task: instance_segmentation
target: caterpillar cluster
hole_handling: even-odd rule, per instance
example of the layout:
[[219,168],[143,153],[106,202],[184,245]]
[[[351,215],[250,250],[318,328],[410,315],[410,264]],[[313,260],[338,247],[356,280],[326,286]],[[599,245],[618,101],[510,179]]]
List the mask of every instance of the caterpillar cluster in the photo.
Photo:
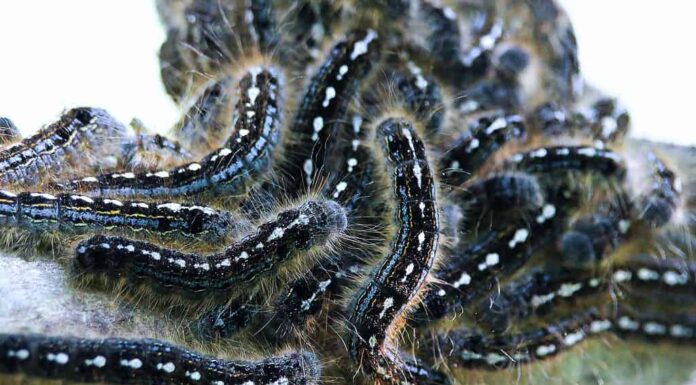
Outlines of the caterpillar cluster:
[[553,0],[469,2],[419,0],[377,1],[157,0],[157,6],[168,35],[159,52],[164,88],[185,113],[169,137],[150,133],[135,119],[129,129],[100,109],[85,106],[67,111],[56,121],[25,140],[9,119],[0,117],[0,245],[27,257],[26,269],[37,255],[66,273],[69,296],[105,294],[117,297],[88,302],[101,313],[116,313],[121,320],[103,328],[108,338],[47,326],[0,324],[0,380],[51,379],[80,383],[222,385],[352,383],[407,384],[458,384],[482,375],[494,382],[509,382],[519,368],[548,370],[599,336],[659,346],[685,345],[684,354],[692,354],[696,335],[696,265],[694,261],[694,178],[685,172],[696,157],[694,149],[653,145],[627,138],[631,118],[618,101],[587,86],[581,76],[572,24]]

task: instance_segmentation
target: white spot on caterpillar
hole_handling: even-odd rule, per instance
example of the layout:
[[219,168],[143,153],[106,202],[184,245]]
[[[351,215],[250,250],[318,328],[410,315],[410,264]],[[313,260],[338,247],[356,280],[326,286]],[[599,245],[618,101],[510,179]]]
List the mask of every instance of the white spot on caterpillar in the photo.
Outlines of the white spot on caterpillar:
[[87,359],[84,361],[86,366],[94,366],[100,368],[104,367],[106,364],[106,358],[103,356],[99,355],[91,359]]
[[401,280],[401,282],[405,282],[408,276],[409,275],[414,271],[414,267],[415,267],[413,263],[409,263],[409,265],[407,265],[404,277]]
[[490,266],[493,266],[499,263],[499,255],[496,253],[491,253],[486,256],[486,264]]
[[348,185],[346,182],[341,182],[336,185],[336,191],[333,195],[334,198],[338,198],[341,192],[345,191]]
[[582,284],[580,283],[563,283],[557,292],[559,296],[564,297],[570,297],[576,292],[582,288]]
[[182,208],[182,206],[180,204],[176,203],[164,203],[166,204],[161,204],[156,207],[159,209],[166,209],[172,212],[179,212]]
[[188,170],[193,171],[197,171],[201,169],[203,167],[199,164],[197,163],[193,163],[188,166]]
[[644,330],[646,334],[655,335],[661,335],[666,334],[667,330],[666,326],[655,322],[648,322],[643,325],[643,330]]
[[232,154],[232,150],[228,148],[224,148],[219,151],[218,155],[222,157],[227,155]]
[[495,253],[490,253],[486,255],[485,261],[481,263],[478,265],[478,269],[481,271],[485,270],[489,267],[491,267],[499,263],[499,254]]
[[336,78],[339,81],[341,81],[344,75],[348,72],[349,68],[347,65],[341,65],[339,68],[339,72]]
[[422,249],[422,245],[424,242],[426,237],[424,232],[420,232],[418,236],[418,239],[419,245],[417,249],[419,251],[423,250]]
[[358,162],[357,159],[353,158],[350,158],[347,160],[348,170],[349,173],[353,171],[354,167],[357,166]]
[[419,162],[416,161],[413,167],[413,171],[415,176],[417,180],[418,187],[421,188],[422,188],[422,170],[420,165]]
[[83,201],[87,203],[94,203],[94,200],[88,197],[76,195],[73,195],[69,197],[73,200],[79,200]]
[[522,228],[517,230],[513,236],[513,238],[508,244],[511,249],[516,247],[517,243],[525,243],[529,235],[529,231],[524,228]]
[[313,171],[313,163],[311,159],[306,159],[304,163],[303,164],[303,170],[306,175],[306,181],[308,185],[310,185],[312,180],[311,179],[311,175]]
[[240,129],[239,132],[239,136],[242,137],[243,137],[249,134],[251,132],[247,129]]
[[181,267],[181,268],[185,268],[186,266],[186,261],[182,259],[178,259],[174,261],[173,262],[173,263]]
[[621,329],[628,330],[637,330],[639,327],[639,323],[636,321],[630,319],[630,318],[626,316],[622,316],[619,320],[618,325]]
[[26,349],[21,349],[16,351],[10,350],[7,352],[7,356],[10,357],[14,357],[18,359],[19,360],[25,360],[30,357],[28,356],[30,355],[28,350]]
[[597,151],[595,148],[589,147],[585,147],[577,150],[577,153],[581,155],[584,155],[589,157],[593,157],[597,155]]
[[495,365],[499,363],[507,361],[508,359],[507,357],[501,354],[495,353],[489,353],[486,357],[486,362],[491,365]]
[[449,7],[446,6],[442,8],[443,12],[443,15],[447,18],[451,20],[456,20],[456,13]]
[[556,346],[552,344],[548,344],[550,345],[542,345],[537,348],[536,351],[537,356],[542,357],[551,354],[556,351]]
[[485,131],[486,135],[490,135],[497,131],[506,127],[507,125],[505,118],[501,117],[499,117],[493,121],[486,129]]
[[629,220],[624,219],[620,220],[618,225],[619,229],[619,231],[623,234],[627,233],[631,225],[631,221]]
[[556,213],[556,209],[554,205],[550,204],[546,204],[542,209],[542,213],[536,218],[537,223],[542,224],[548,220],[549,219],[554,217]]
[[458,288],[463,285],[469,285],[471,282],[471,276],[466,273],[462,273],[460,277],[453,285],[456,288]]
[[566,156],[570,154],[570,150],[567,148],[560,148],[556,149],[556,155]]
[[323,129],[324,125],[323,117],[319,116],[313,120],[313,128],[314,132],[312,136],[312,141],[317,141],[318,139],[318,133]]
[[157,252],[145,250],[140,251],[145,255],[149,255],[153,260],[157,260],[157,261],[161,260],[161,254]]
[[276,227],[271,234],[267,239],[269,242],[276,239],[283,237],[285,231],[286,230],[280,227]]
[[[476,138],[472,138],[472,139],[469,143],[466,149],[466,152],[469,153],[476,149],[480,146],[480,141]],[[453,166],[455,162],[457,165],[456,167],[452,167],[458,169],[459,167],[459,163],[458,161],[454,161],[453,164]]]
[[364,39],[356,42],[350,56],[350,60],[353,61],[358,57],[368,52],[368,44],[373,41],[378,35],[372,30],[368,30],[367,34]]
[[361,126],[363,121],[362,117],[359,115],[355,115],[352,119],[352,124],[353,130],[355,134],[359,134],[361,130]]
[[593,333],[599,333],[610,329],[612,325],[610,320],[596,320],[591,323],[590,327],[590,331]]
[[210,266],[209,263],[205,262],[207,263],[198,264],[194,264],[194,268],[199,269],[206,270],[204,271],[208,271],[210,270]]
[[693,329],[677,324],[670,326],[670,335],[677,337],[691,337],[695,334],[694,333]]
[[260,242],[254,247],[257,249],[262,249],[264,248],[264,244]]
[[168,373],[173,373],[175,370],[175,364],[172,362],[167,362],[166,364],[158,363],[156,366],[157,369],[160,370],[164,371]]
[[65,365],[69,360],[69,355],[63,352],[59,352],[57,353],[48,353],[46,357],[47,360],[55,362],[60,365]]
[[640,268],[637,274],[639,279],[642,280],[646,281],[651,280],[658,280],[660,276],[658,272],[645,268]]
[[201,375],[198,371],[190,372],[186,371],[185,375],[195,381],[197,381],[201,379]]
[[330,103],[331,99],[333,99],[336,95],[336,91],[334,87],[327,87],[326,91],[325,92],[325,98],[322,104],[323,107],[328,107]]
[[598,285],[602,282],[597,278],[592,278],[589,282],[589,286],[594,288],[595,287],[600,286]]
[[119,244],[118,246],[117,244],[117,249],[122,250],[120,249],[125,249],[129,252],[133,252],[135,251],[135,247],[132,245],[128,245],[124,246]]
[[360,144],[360,140],[356,139],[353,139],[351,142],[353,151],[357,151],[358,148]]
[[584,332],[581,330],[574,333],[570,333],[566,335],[564,339],[564,343],[566,346],[570,346],[574,345],[583,340],[585,336]]
[[251,104],[255,104],[256,99],[260,93],[260,89],[257,87],[251,87],[247,92],[247,96],[249,97],[250,101]]
[[39,197],[48,200],[57,200],[57,196],[56,198],[54,195],[42,193],[30,193],[30,196],[33,197]]
[[[245,251],[242,251],[239,256],[235,258],[235,262],[237,262],[240,260],[245,260],[249,258],[249,254]],[[226,266],[230,266],[229,261],[229,259],[227,259],[220,264]],[[225,261],[227,261],[227,264],[224,264]]]
[[126,360],[124,359],[120,361],[121,366],[129,367],[133,369],[137,369],[141,368],[143,364],[141,360],[137,358],[135,358],[130,360]]
[[158,171],[160,172],[156,172],[154,175],[160,178],[168,178],[170,176],[169,172],[165,171]]
[[[109,199],[105,199],[104,198],[103,203],[108,204],[115,205],[113,206],[123,207],[123,203],[117,200]],[[132,203],[131,206],[136,207],[143,207],[138,205],[144,205],[144,209],[149,207],[146,204],[142,203],[141,204],[137,203]]]
[[439,296],[445,296],[446,294],[446,293],[444,289],[440,289],[437,294]]
[[531,303],[534,308],[538,307],[550,301],[555,297],[555,293],[547,293],[549,294],[535,295],[531,298]]
[[384,301],[383,306],[383,308],[379,316],[380,320],[381,319],[386,315],[386,311],[393,306],[394,302],[393,297],[389,297]]
[[[131,203],[131,206],[134,207],[138,207],[146,209],[149,208],[149,205],[145,203],[133,202],[135,203]],[[114,203],[114,204],[118,206],[118,204]],[[107,202],[107,200],[104,201]],[[116,202],[115,200],[114,202]]]
[[683,273],[680,274],[676,272],[672,271],[668,271],[663,274],[663,280],[668,286],[683,285],[688,282],[688,275]]
[[[231,266],[231,263],[229,258],[225,258],[225,259],[220,262],[221,263],[216,264],[216,268],[217,266],[218,268],[222,266],[228,267]],[[237,259],[236,257],[235,262]]]
[[614,281],[618,283],[629,281],[632,277],[632,273],[629,271],[621,270],[617,270],[613,275]]
[[92,183],[97,183],[98,181],[98,179],[94,177],[86,177],[80,180],[83,182]]
[[548,153],[546,149],[545,148],[541,148],[530,152],[530,157],[533,158],[542,158],[546,157]]

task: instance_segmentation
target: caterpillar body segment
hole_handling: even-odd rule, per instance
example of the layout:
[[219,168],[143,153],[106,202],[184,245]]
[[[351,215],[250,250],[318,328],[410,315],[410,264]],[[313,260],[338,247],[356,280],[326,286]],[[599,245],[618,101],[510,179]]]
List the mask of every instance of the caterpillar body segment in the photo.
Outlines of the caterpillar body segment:
[[637,215],[642,222],[652,227],[660,227],[670,222],[678,207],[682,191],[682,182],[676,175],[674,171],[667,167],[665,163],[653,153],[648,153],[648,161],[652,163],[653,171],[653,182],[649,189],[639,197],[637,205],[639,211]]
[[477,322],[482,329],[498,334],[502,333],[524,320],[534,316],[543,316],[551,313],[561,304],[569,304],[584,298],[608,294],[612,282],[603,274],[589,270],[563,270],[557,271],[534,271],[508,283],[496,293],[476,305]]
[[643,311],[632,311],[621,307],[616,310],[591,308],[557,319],[542,327],[519,333],[490,336],[462,329],[453,330],[447,333],[440,333],[435,337],[443,352],[447,352],[446,359],[452,364],[466,368],[492,370],[500,370],[533,362],[552,358],[576,346],[591,337],[611,333],[623,339],[639,339],[653,343],[664,342],[675,344],[693,344],[696,334],[695,321],[691,315],[674,315],[670,317],[657,317]]
[[[296,328],[300,328],[309,318],[318,314],[327,299],[337,295],[363,268],[364,261],[353,252],[346,251],[320,262],[312,268],[308,274],[293,281],[279,295],[274,305],[273,323],[281,335],[286,335]],[[348,133],[341,156],[335,178],[330,181],[323,190],[322,195],[341,203],[345,210],[350,214],[358,210],[363,210],[370,203],[365,199],[373,182],[374,166],[371,156],[371,151],[366,144],[367,138],[364,120],[360,114],[354,114],[349,125],[345,129]]]
[[287,151],[286,173],[293,176],[302,175],[301,180],[294,180],[292,186],[288,186],[288,191],[311,187],[317,176],[323,173],[328,150],[332,147],[330,141],[341,122],[345,121],[348,104],[357,91],[359,83],[371,70],[372,64],[379,56],[379,45],[377,33],[369,29],[350,32],[343,40],[334,45],[327,58],[312,78],[306,92],[302,98],[291,129],[293,137]]
[[215,307],[200,315],[194,322],[192,327],[197,338],[204,341],[213,341],[228,338],[250,325],[260,309],[254,298],[238,298],[225,305]]
[[4,117],[0,117],[0,146],[5,146],[13,144],[21,140],[21,134],[19,130],[12,121],[8,118]]
[[498,276],[510,274],[519,269],[530,259],[533,253],[552,239],[564,216],[553,204],[547,203],[532,216],[533,221],[527,222],[522,221],[502,229],[493,230],[483,235],[468,247],[452,250],[450,255],[444,259],[443,263],[433,274],[441,283],[428,292],[423,301],[423,308],[414,319],[419,322],[436,320],[472,304],[474,300],[486,294],[496,286]]
[[55,228],[70,232],[92,231],[96,228],[123,228],[137,231],[144,230],[158,234],[179,233],[188,235],[207,236],[218,239],[226,235],[233,225],[234,219],[229,213],[221,212],[204,206],[186,205],[170,202],[123,201],[105,198],[93,198],[86,196],[66,193],[53,195],[48,193],[24,192],[16,194],[8,191],[0,190],[0,223],[7,225],[15,225],[44,228]]
[[169,170],[142,172],[125,172],[99,175],[70,182],[65,188],[80,191],[88,195],[129,196],[144,196],[149,197],[189,195],[206,191],[233,191],[240,188],[249,176],[256,175],[268,166],[272,148],[277,143],[282,101],[282,76],[274,69],[255,66],[249,69],[239,82],[239,98],[236,106],[233,120],[235,129],[226,146],[213,151],[198,162],[189,163]]
[[162,341],[151,339],[132,339],[110,338],[100,340],[71,337],[52,337],[34,334],[0,334],[0,374],[22,374],[34,378],[71,381],[84,383],[131,384],[172,384],[177,383],[191,385],[200,383],[234,385],[257,383],[316,384],[320,371],[316,357],[310,352],[300,352],[254,361],[223,360],[211,357]]
[[518,115],[496,114],[475,119],[468,132],[460,136],[441,158],[440,163],[440,169],[442,173],[443,182],[452,185],[459,185],[471,178],[500,147],[514,140],[523,138],[526,131],[522,118]]
[[641,290],[652,293],[659,292],[664,293],[692,295],[696,292],[696,264],[691,260],[676,258],[659,258],[647,255],[640,255],[615,263],[612,267],[612,277],[614,282],[624,288]]
[[11,185],[33,186],[46,179],[46,175],[56,176],[56,171],[60,174],[68,172],[66,164],[79,170],[84,169],[86,164],[97,167],[100,161],[118,152],[116,148],[121,142],[115,139],[125,136],[125,127],[116,121],[103,110],[95,108],[82,107],[69,110],[63,114],[59,120],[44,128],[36,134],[0,151],[0,184]]
[[144,242],[117,237],[96,236],[80,243],[76,251],[76,268],[87,272],[102,273],[112,276],[126,275],[132,279],[145,278],[159,285],[179,289],[190,293],[224,291],[238,285],[258,280],[259,276],[292,257],[294,251],[308,248],[328,241],[345,230],[347,223],[344,209],[334,202],[309,200],[302,205],[279,213],[276,220],[265,223],[258,227],[257,231],[228,246],[224,251],[207,255],[185,253]]
[[609,150],[585,146],[554,146],[552,147],[541,147],[525,153],[518,153],[511,156],[508,163],[509,167],[530,173],[547,173],[559,171],[566,172],[570,171],[589,172],[597,173],[607,177],[616,177],[620,179],[625,177],[626,171],[622,158],[617,154]]
[[353,303],[350,322],[354,330],[350,336],[350,350],[353,361],[369,374],[374,375],[381,383],[396,383],[403,381],[425,381],[434,375],[429,371],[409,371],[407,362],[395,349],[393,338],[399,327],[401,319],[423,285],[436,257],[438,241],[439,219],[436,196],[436,188],[430,165],[427,160],[425,146],[408,120],[388,117],[378,125],[378,138],[382,144],[389,168],[389,173],[396,202],[396,220],[398,227],[389,252],[378,266],[367,286],[359,290]]

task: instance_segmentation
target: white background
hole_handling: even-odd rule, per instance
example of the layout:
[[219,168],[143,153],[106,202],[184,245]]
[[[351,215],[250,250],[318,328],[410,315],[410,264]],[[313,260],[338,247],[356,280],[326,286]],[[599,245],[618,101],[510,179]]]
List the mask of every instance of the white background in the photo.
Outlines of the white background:
[[[180,113],[164,92],[160,81],[157,52],[164,36],[152,1],[146,0],[0,0],[0,115],[8,116],[27,134],[54,120],[64,108],[85,105],[103,107],[126,124],[133,117],[138,117],[150,128],[163,131],[172,126]],[[694,50],[696,2],[685,0],[640,1],[632,0],[562,0],[574,23],[579,42],[582,71],[588,80],[610,94],[620,97],[633,116],[633,135],[684,144],[696,144],[696,122],[692,117],[696,111],[696,56]]]

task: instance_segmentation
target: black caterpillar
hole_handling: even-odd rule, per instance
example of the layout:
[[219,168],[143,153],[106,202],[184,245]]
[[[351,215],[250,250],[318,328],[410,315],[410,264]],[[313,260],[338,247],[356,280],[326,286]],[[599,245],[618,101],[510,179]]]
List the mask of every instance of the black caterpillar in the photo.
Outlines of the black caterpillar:
[[[32,137],[23,139],[9,118],[0,118],[0,245],[25,257],[24,262],[5,255],[2,263],[19,264],[31,274],[39,257],[67,272],[69,282],[55,281],[50,288],[71,298],[94,297],[79,326],[65,333],[66,322],[28,316],[26,325],[0,321],[0,380],[47,379],[76,383],[224,385],[350,383],[415,384],[508,383],[523,369],[532,384],[541,382],[535,373],[562,372],[575,351],[612,341],[609,356],[628,346],[677,349],[678,357],[693,357],[696,338],[696,265],[694,261],[694,149],[650,144],[629,138],[630,116],[617,100],[586,87],[581,76],[572,24],[553,0],[439,1],[432,0],[346,1],[157,0],[157,6],[168,35],[160,50],[162,81],[171,98],[186,111],[169,137],[150,133],[135,120],[130,130],[98,108],[73,108]],[[567,379],[571,383],[597,383],[612,379],[599,364]],[[690,367],[681,367],[658,381],[686,381]],[[8,277],[16,285],[31,275]]]

